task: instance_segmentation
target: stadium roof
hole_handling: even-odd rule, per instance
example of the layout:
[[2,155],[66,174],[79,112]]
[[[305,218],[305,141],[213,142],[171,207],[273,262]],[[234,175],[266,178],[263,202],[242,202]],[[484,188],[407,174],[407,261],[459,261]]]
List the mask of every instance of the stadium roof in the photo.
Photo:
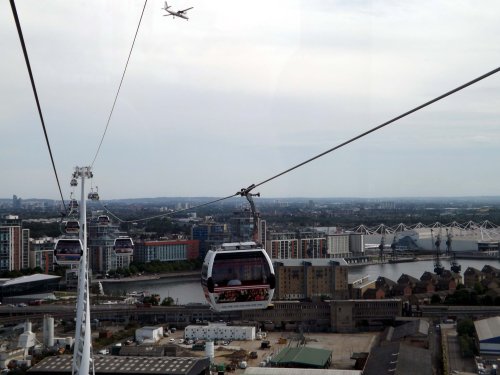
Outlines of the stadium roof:
[[496,316],[498,317],[494,317],[475,321],[474,323],[476,331],[479,341],[482,341],[498,337],[500,336],[500,317]]
[[277,355],[272,358],[271,362],[279,366],[287,366],[292,365],[304,367],[325,368],[331,359],[332,351],[323,349],[303,347],[301,348],[286,348],[280,351]]

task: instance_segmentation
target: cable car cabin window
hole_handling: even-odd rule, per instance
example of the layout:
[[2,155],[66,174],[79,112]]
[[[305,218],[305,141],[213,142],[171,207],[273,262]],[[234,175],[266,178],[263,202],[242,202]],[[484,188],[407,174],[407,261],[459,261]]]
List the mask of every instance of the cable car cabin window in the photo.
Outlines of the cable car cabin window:
[[252,252],[239,251],[239,252],[230,253],[224,252],[216,254],[212,270],[212,278],[215,284],[215,288],[220,290],[227,287],[259,285],[263,287],[270,285],[268,280],[271,273],[270,268],[266,258],[260,251]]
[[66,242],[66,241],[62,243],[58,243],[56,249],[57,254],[80,254],[82,250],[81,246],[79,241],[71,242]]
[[66,233],[78,233],[80,228],[79,223],[78,221],[69,221],[65,223],[65,229]]
[[117,254],[121,253],[122,254],[129,254],[133,253],[134,247],[133,243],[131,239],[132,238],[119,238],[115,240],[114,249],[115,253]]
[[115,248],[132,248],[133,246],[131,240],[127,239],[117,239],[115,242]]
[[98,224],[105,225],[109,224],[110,220],[108,216],[99,216],[98,219]]

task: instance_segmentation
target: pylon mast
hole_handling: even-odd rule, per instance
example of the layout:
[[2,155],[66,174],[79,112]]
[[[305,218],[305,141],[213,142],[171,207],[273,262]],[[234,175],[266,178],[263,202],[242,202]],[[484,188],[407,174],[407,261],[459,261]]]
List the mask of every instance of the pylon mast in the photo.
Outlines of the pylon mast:
[[80,228],[79,237],[83,246],[79,267],[77,297],[77,308],[75,338],[72,371],[72,375],[85,375],[94,374],[94,367],[91,355],[91,348],[92,344],[91,329],[89,291],[88,260],[87,243],[86,197],[85,194],[85,179],[92,177],[91,167],[75,167],[74,178],[81,178],[81,183],[80,220]]

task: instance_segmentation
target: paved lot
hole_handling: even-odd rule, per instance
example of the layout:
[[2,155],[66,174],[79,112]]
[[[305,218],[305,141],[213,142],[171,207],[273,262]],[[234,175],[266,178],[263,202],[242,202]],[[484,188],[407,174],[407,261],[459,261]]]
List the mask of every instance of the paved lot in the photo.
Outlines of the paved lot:
[[446,334],[446,336],[448,347],[448,358],[450,371],[456,370],[457,371],[467,373],[475,373],[475,368],[474,361],[470,358],[462,358],[458,341],[457,331],[453,330],[446,330],[442,333]]
[[[343,369],[353,369],[354,361],[350,359],[353,352],[369,352],[377,336],[377,333],[341,334],[313,333],[305,335],[306,341],[306,345],[309,347],[332,350],[333,365],[332,368]],[[239,349],[249,352],[253,351],[257,351],[258,359],[249,359],[248,366],[257,366],[268,357],[274,355],[282,349],[288,347],[296,347],[299,343],[297,334],[292,332],[270,332],[267,338],[270,342],[272,348],[266,349],[260,349],[261,340],[247,341],[232,341],[229,346],[215,346],[215,363],[227,363],[231,362],[232,354]],[[174,338],[177,344],[183,336],[183,331],[181,330],[161,341],[166,344],[170,338]],[[197,356],[203,356],[205,352],[195,351],[191,351],[192,355]],[[286,339],[283,343],[279,343],[280,338]],[[191,346],[179,345],[188,349]]]

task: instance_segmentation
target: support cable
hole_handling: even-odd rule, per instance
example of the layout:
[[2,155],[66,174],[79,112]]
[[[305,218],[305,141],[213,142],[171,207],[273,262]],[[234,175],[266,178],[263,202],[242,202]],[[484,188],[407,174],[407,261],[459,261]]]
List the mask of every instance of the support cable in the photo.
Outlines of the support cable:
[[253,189],[292,171],[321,157],[345,146],[369,134],[381,129],[390,124],[424,108],[459,91],[472,85],[500,71],[500,67],[499,67],[487,73],[466,83],[439,96],[416,107],[398,116],[352,138],[313,157],[290,168],[267,179],[259,183],[252,185],[251,188]]
[[135,43],[139,30],[145,9],[147,4],[147,0],[145,0],[141,15],[139,20],[132,44],[129,53],[125,66],[121,79],[111,110],[107,121],[105,129],[102,136],[96,152],[93,160],[91,164],[91,168],[93,167],[98,155],[100,150],[108,128],[121,88],[127,69],[130,59]]
[[34,80],[26,47],[23,35],[14,0],[10,0],[11,7],[15,21],[23,52],[29,75],[31,83],[37,106],[38,111],[42,126],[51,161],[53,169],[57,183],[63,206],[65,213],[66,211],[66,207],[63,196],[62,191],[57,172],[48,136],[38,96]]
[[175,214],[195,209],[220,202],[229,199],[238,195],[237,193],[232,195],[228,196],[214,200],[198,205],[189,208],[178,210],[163,214],[153,216],[140,219],[132,220],[124,220],[119,217],[109,210],[109,208],[100,201],[101,205],[105,210],[109,214],[122,223],[127,223],[147,221],[150,220],[174,215]]

